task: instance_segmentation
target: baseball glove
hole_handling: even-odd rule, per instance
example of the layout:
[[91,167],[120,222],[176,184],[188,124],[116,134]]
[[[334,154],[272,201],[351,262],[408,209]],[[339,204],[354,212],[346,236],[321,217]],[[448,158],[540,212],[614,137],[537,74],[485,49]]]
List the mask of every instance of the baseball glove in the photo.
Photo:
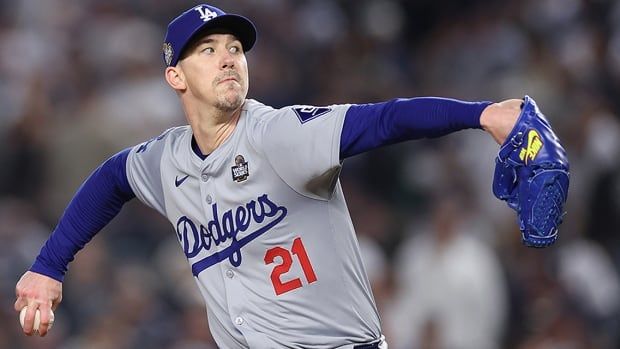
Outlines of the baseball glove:
[[546,247],[554,243],[558,236],[558,228],[565,214],[563,207],[567,199],[569,183],[569,165],[566,153],[545,117],[540,111],[532,98],[525,96],[517,122],[501,147],[497,156],[493,184],[493,192],[496,197],[507,202],[508,206],[516,211],[524,245],[532,247]]

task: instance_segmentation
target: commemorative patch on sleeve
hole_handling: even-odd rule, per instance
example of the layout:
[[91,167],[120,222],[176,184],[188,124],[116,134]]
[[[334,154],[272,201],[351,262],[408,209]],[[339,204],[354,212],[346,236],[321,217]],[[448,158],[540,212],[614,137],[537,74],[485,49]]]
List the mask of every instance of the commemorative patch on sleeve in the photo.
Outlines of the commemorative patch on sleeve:
[[296,106],[298,107],[293,107],[293,109],[301,123],[303,124],[326,114],[332,110],[332,108],[326,107],[304,106]]

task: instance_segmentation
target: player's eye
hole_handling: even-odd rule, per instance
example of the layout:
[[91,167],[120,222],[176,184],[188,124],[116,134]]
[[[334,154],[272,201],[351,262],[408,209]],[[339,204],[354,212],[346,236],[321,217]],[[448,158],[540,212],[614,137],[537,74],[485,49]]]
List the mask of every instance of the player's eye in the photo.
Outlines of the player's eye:
[[241,52],[241,47],[238,45],[233,45],[231,46],[230,46],[228,50],[230,51],[228,52],[235,54],[233,53],[237,53]]
[[214,48],[209,46],[206,46],[202,48],[201,51],[202,52],[210,53],[214,53],[215,52]]

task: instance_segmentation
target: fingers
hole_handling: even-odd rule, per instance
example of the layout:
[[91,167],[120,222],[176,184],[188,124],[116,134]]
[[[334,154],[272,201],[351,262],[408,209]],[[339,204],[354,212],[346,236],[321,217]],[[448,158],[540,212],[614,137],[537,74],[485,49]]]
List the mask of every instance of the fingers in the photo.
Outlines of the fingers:
[[26,275],[25,273],[20,279],[16,285],[15,289],[16,297],[17,298],[14,307],[17,312],[20,312],[22,308],[28,305],[27,301],[27,297],[25,297],[25,293],[26,293],[23,286],[24,279]]
[[51,309],[51,304],[41,304],[39,307],[40,315],[40,319],[38,331],[39,335],[43,337],[47,334],[52,325],[53,325],[54,317],[53,313]]
[[34,323],[36,310],[38,309],[37,303],[33,302],[30,302],[27,307],[26,310],[23,323],[23,331],[26,335],[31,336],[34,334]]
[[[14,305],[15,310],[20,313],[20,320],[22,327],[23,331],[26,335],[30,336],[34,334],[34,321],[36,310],[38,309],[38,305],[34,298],[29,296],[24,285],[25,281],[23,280],[27,279],[27,275],[25,273],[17,284],[15,290],[17,298]],[[21,310],[26,308],[25,314],[22,315]]]
[[23,308],[28,305],[26,298],[22,297],[21,298],[18,294],[17,298],[18,297],[14,304],[14,307],[15,311],[20,312],[22,308]]
[[50,304],[40,304],[35,302],[34,301],[20,311],[20,322],[22,325],[23,331],[26,335],[30,336],[37,333],[39,336],[44,337],[49,331],[53,325],[54,321],[54,315]]
[[[56,308],[62,300],[62,283],[43,275],[30,272],[26,272],[18,282],[16,286],[16,300],[14,306],[15,310],[20,313],[20,320],[22,324],[24,334],[31,336],[36,333],[44,337],[49,331],[54,321],[52,309]],[[20,312],[26,307],[23,316]],[[40,311],[37,317],[37,310]]]

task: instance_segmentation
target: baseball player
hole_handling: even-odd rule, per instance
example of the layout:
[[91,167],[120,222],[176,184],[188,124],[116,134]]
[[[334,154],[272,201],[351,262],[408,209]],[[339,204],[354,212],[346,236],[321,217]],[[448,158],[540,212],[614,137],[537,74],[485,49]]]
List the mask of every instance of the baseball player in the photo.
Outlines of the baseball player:
[[507,138],[522,111],[523,99],[509,100],[499,103],[462,101],[438,98],[396,99],[378,104],[314,106],[297,105],[276,109],[246,97],[248,90],[248,69],[245,54],[255,45],[256,29],[250,19],[204,4],[189,9],[170,22],[163,46],[166,81],[179,96],[189,125],[171,128],[154,138],[118,153],[103,163],[80,187],[32,266],[17,283],[16,312],[28,305],[23,332],[32,335],[35,310],[40,308],[41,318],[38,334],[44,337],[50,326],[49,309],[55,309],[61,301],[63,278],[75,254],[120,211],[124,203],[135,197],[169,219],[206,304],[209,327],[220,348],[387,348],[372,293],[361,259],[355,234],[338,178],[343,159],[387,144],[424,137],[436,137],[467,128],[485,129],[500,145]]

